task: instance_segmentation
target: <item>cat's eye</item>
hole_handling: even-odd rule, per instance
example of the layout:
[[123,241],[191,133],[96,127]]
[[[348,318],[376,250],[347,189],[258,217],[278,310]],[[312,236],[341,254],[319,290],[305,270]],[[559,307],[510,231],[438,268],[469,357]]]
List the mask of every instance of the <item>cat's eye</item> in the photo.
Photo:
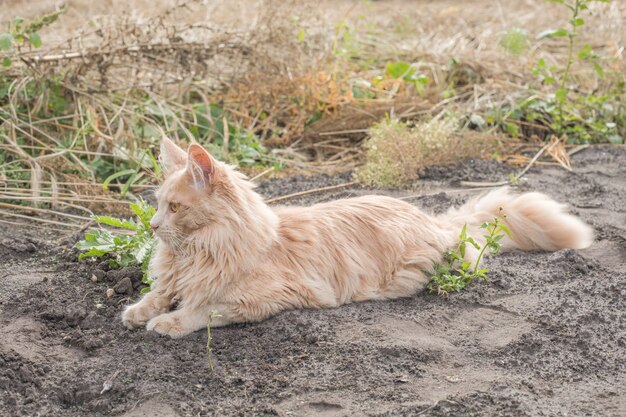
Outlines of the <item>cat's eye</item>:
[[169,204],[169,208],[171,212],[175,213],[179,210],[180,206],[180,204],[179,203],[171,202]]

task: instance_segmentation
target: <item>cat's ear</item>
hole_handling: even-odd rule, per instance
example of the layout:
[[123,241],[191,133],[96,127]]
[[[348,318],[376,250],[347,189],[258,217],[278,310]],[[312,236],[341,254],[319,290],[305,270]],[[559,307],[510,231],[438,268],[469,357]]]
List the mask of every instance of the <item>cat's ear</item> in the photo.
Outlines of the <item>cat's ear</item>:
[[183,149],[176,145],[173,141],[166,137],[163,137],[160,147],[160,155],[159,159],[165,171],[166,172],[171,170],[177,167],[183,167],[187,159],[187,155]]
[[204,188],[213,181],[215,174],[215,168],[216,162],[210,154],[201,146],[197,144],[191,144],[188,149],[187,166],[187,170],[193,182],[194,186],[198,189]]

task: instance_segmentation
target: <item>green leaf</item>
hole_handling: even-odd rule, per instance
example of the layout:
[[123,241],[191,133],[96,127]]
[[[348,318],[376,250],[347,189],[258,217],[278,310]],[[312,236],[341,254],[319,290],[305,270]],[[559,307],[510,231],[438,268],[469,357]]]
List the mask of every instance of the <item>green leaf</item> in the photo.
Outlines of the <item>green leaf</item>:
[[119,228],[131,230],[137,230],[137,225],[132,219],[128,220],[124,220],[108,216],[93,216],[93,218],[97,223]]
[[11,22],[15,28],[16,31],[20,31],[21,27],[21,25],[24,21],[25,19],[19,16],[16,16]]
[[131,204],[130,207],[132,212],[137,216],[139,220],[146,230],[150,230],[151,234],[150,221],[156,213],[156,210],[146,202],[142,200],[142,201],[137,204]]
[[[154,156],[152,152],[153,151],[147,150],[147,154],[152,165],[152,167],[157,177],[159,177],[162,173],[160,165],[157,160]],[[192,127],[196,128],[195,126]]]
[[560,89],[559,89],[555,92],[555,96],[557,100],[557,101],[562,103],[565,102],[567,96],[569,91],[567,89],[563,88]]
[[585,44],[579,51],[577,54],[578,58],[582,60],[588,58],[590,55],[592,51],[592,49],[590,45],[589,44]]
[[40,37],[38,33],[36,32],[29,34],[29,41],[31,45],[35,48],[39,48],[42,46],[42,42]]
[[120,194],[122,197],[126,195],[129,191],[131,186],[137,182],[144,176],[144,172],[140,172],[138,173],[136,172],[132,174],[131,175],[120,190]]
[[578,27],[584,25],[584,19],[580,18],[576,18],[572,23],[574,27]]
[[556,29],[552,29],[544,31],[538,34],[537,37],[538,40],[546,38],[557,37],[563,37],[568,36],[570,32],[563,28],[560,28]]
[[508,134],[513,137],[515,137],[519,136],[519,130],[518,126],[514,123],[509,122],[505,122],[505,129],[507,133]]
[[1,33],[0,36],[0,50],[3,51],[7,51],[11,49],[12,49],[13,44],[14,40],[13,36],[9,33]]
[[150,255],[156,243],[156,239],[150,238],[139,244],[139,245],[135,254],[135,258],[138,263],[142,263],[146,257]]
[[593,65],[594,70],[600,79],[604,79],[604,71],[602,67],[596,62],[594,62]]
[[100,257],[108,253],[109,252],[93,248],[86,252],[79,255],[79,260],[82,260],[86,258],[93,257]]
[[408,62],[402,61],[398,61],[394,62],[387,63],[386,68],[386,73],[392,78],[398,79],[406,77],[412,75],[416,71]]
[[137,170],[135,169],[128,169],[120,171],[119,171],[111,175],[107,178],[104,181],[102,186],[104,191],[108,191],[108,187],[111,181],[112,181],[117,178],[133,174],[137,172]]
[[305,37],[305,31],[302,27],[301,29],[300,27],[297,39],[297,41],[299,44],[302,43]]
[[544,69],[546,66],[545,60],[544,58],[540,58],[537,63],[537,67],[541,69]]
[[465,239],[467,235],[466,228],[467,230],[467,226],[465,223],[462,228],[462,230],[459,236],[460,241],[461,240],[465,240]]
[[2,61],[2,66],[6,68],[10,67],[12,62],[10,57],[4,57]]

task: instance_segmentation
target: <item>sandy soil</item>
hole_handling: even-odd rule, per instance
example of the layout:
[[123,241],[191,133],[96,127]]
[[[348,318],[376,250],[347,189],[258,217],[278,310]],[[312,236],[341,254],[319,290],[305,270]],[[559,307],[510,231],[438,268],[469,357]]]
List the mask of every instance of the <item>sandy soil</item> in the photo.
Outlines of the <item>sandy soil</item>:
[[[48,232],[0,228],[0,415],[80,416],[120,415],[124,416],[255,415],[307,416],[382,415],[432,416],[449,415],[590,415],[623,416],[626,404],[626,148],[590,148],[575,156],[575,173],[552,167],[532,169],[521,189],[542,190],[567,203],[597,230],[597,242],[588,250],[547,253],[510,252],[487,261],[493,276],[491,284],[479,283],[445,301],[427,293],[396,301],[360,303],[329,310],[288,312],[259,324],[237,325],[213,331],[214,372],[208,371],[205,330],[177,341],[142,331],[127,331],[118,319],[123,306],[137,298],[137,291],[117,283],[127,277],[133,284],[135,271],[102,271],[98,263],[77,263],[69,246],[75,238]],[[455,180],[500,180],[511,170],[494,162],[470,161],[456,168],[432,168],[423,182],[422,196],[411,199],[419,206],[436,212],[463,201],[471,194],[454,187]],[[269,196],[345,181],[342,177],[290,178],[261,184],[260,191]],[[312,195],[292,203],[306,204],[374,191],[403,197],[410,192],[354,189]],[[105,290],[116,285],[122,293],[107,299]]]

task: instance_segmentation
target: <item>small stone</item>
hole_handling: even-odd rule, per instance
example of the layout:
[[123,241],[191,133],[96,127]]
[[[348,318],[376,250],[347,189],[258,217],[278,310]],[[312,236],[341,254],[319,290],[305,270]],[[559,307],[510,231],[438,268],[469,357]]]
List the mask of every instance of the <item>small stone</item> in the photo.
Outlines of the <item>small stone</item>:
[[98,277],[94,274],[92,274],[91,279],[91,280],[93,283],[97,283],[98,281]]
[[104,307],[104,305],[100,303],[98,303],[94,306],[98,309],[100,309]]
[[92,274],[100,281],[102,281],[104,280],[106,276],[106,272],[100,269],[95,269]]
[[125,277],[120,280],[114,287],[114,291],[119,294],[125,294],[129,295],[132,294],[133,290],[133,285],[131,280],[129,277]]
[[110,288],[106,290],[106,296],[109,298],[113,296],[115,292],[114,289]]

